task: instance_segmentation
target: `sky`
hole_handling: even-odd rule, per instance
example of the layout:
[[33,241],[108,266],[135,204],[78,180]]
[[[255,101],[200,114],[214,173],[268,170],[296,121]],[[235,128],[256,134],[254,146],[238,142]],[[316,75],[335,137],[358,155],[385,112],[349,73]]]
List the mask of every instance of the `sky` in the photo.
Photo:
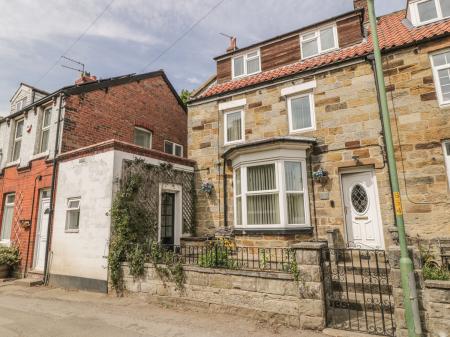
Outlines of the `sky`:
[[[133,73],[139,73],[163,69],[177,90],[195,88],[215,72],[213,57],[223,54],[229,43],[228,39],[219,33],[237,36],[238,48],[353,10],[353,0],[52,0],[0,0],[0,75],[0,115],[7,115],[9,111],[9,101],[20,83],[24,82],[50,92],[72,84],[79,74],[60,65],[79,66],[59,58],[63,55],[84,63],[87,71],[99,78],[106,78]],[[377,16],[405,8],[407,0],[375,0]],[[202,17],[206,18],[192,28]],[[163,51],[170,47],[168,51],[161,55]]]

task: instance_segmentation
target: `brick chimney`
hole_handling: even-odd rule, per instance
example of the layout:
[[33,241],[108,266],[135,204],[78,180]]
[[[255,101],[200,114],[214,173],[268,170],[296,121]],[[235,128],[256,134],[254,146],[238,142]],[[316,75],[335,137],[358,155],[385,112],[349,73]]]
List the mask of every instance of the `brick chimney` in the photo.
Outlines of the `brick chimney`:
[[354,6],[354,10],[363,8],[364,10],[364,23],[365,27],[369,22],[368,11],[368,5],[367,0],[353,0]]
[[230,44],[226,51],[228,52],[226,53],[231,52],[232,52],[238,49],[237,46],[237,42],[236,37],[230,37]]
[[93,82],[97,81],[97,80],[96,76],[92,75],[91,76],[89,72],[83,72],[82,74],[81,72],[80,78],[78,78],[75,82],[76,85],[81,85],[86,83]]

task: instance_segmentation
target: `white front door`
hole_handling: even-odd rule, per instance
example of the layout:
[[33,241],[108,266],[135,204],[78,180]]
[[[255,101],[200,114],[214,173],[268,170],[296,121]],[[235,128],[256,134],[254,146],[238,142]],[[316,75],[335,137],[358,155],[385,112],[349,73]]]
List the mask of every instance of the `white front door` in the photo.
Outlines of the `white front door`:
[[372,171],[363,171],[365,172],[349,173],[342,174],[342,184],[347,240],[350,247],[366,249],[380,249],[384,248],[381,219],[380,215],[378,195],[376,183],[376,179]]
[[38,226],[36,230],[36,236],[34,254],[34,271],[43,271],[45,263],[45,254],[47,239],[48,222],[49,218],[50,208],[50,198],[48,197],[49,193],[48,191],[43,191],[40,195],[40,204],[38,216]]

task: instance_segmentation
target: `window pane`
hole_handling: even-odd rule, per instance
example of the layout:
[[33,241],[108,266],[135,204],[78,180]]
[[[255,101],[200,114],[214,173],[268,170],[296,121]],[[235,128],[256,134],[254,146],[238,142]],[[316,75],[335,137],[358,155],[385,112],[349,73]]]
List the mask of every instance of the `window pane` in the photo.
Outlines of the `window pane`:
[[24,121],[22,120],[18,122],[17,121],[16,130],[16,138],[18,138],[22,137],[23,133],[23,129]]
[[80,211],[78,210],[68,210],[67,213],[66,225],[66,229],[72,230],[73,229],[78,229],[79,227],[79,219]]
[[68,204],[68,208],[79,208],[79,205],[80,201],[78,200],[69,200]]
[[445,145],[446,151],[446,155],[450,157],[450,142],[447,142]]
[[47,151],[48,147],[49,131],[50,130],[46,130],[42,132],[41,139],[41,145],[40,152],[43,152]]
[[174,144],[170,142],[165,142],[164,149],[165,153],[167,153],[172,154],[173,152],[173,146]]
[[286,190],[289,191],[303,191],[302,175],[301,168],[301,163],[297,162],[285,162],[285,170]]
[[178,145],[175,145],[175,155],[181,157],[182,155],[182,146]]
[[444,102],[450,100],[450,69],[442,69],[438,71],[439,81],[440,86]]
[[242,224],[242,199],[241,197],[237,197],[236,200],[236,216],[237,222],[236,224],[237,226],[241,226]]
[[443,17],[447,17],[450,16],[450,0],[440,0],[440,4],[442,11],[442,13]]
[[230,113],[226,115],[227,121],[227,140],[228,142],[240,140],[242,139],[242,127],[241,112],[237,112],[233,113]]
[[417,5],[420,21],[423,22],[437,18],[437,12],[434,0],[430,0],[417,4]]
[[240,57],[233,59],[234,69],[234,76],[239,76],[244,74],[244,59],[242,55],[241,57]]
[[444,65],[450,63],[450,52],[448,52],[439,54],[433,56],[433,62],[434,66],[439,66]]
[[279,211],[278,194],[267,194],[263,195],[251,195],[247,196],[247,220],[249,225],[257,225],[276,224],[280,224]]
[[[11,232],[13,217],[14,209],[14,205],[8,204],[9,205],[5,205],[2,223],[1,234],[1,240],[10,240],[11,236]],[[5,198],[8,202],[9,200],[10,195],[9,195]]]
[[21,140],[14,142],[14,149],[13,154],[12,161],[15,161],[19,159],[20,158],[21,144]]
[[265,191],[272,190],[276,189],[275,164],[267,164],[269,165],[253,166],[247,168],[247,185],[248,191]]
[[259,72],[259,57],[247,61],[247,74],[251,74],[254,73]]
[[148,131],[143,130],[139,129],[135,129],[135,144],[146,148],[150,148],[151,146],[151,133]]
[[323,51],[326,50],[334,48],[335,46],[334,29],[331,27],[320,31],[321,50]]
[[288,224],[304,224],[305,222],[304,199],[303,194],[289,194],[289,193],[286,195],[287,199],[288,220]]
[[309,96],[302,96],[304,97],[295,98],[291,99],[292,126],[292,130],[296,130],[313,127],[312,126],[311,112],[310,101]]
[[237,169],[235,174],[236,182],[235,180],[236,191],[236,195],[241,195],[241,170],[239,169]]
[[50,125],[51,109],[48,109],[44,111],[43,122],[42,124],[43,128],[48,127]]
[[312,56],[318,54],[318,46],[317,39],[313,39],[313,40],[307,42],[303,42],[302,45],[302,50],[303,56],[304,58]]

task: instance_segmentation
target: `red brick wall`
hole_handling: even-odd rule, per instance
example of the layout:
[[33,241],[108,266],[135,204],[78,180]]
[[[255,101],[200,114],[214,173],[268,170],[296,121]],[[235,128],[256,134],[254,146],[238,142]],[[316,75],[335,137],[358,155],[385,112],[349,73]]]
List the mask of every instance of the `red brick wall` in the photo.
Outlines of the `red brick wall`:
[[169,140],[184,146],[184,154],[187,154],[187,115],[162,77],[158,76],[139,81],[110,87],[106,90],[102,89],[67,97],[65,105],[64,128],[62,139],[62,153],[112,139],[134,143],[134,127],[139,126],[150,130],[153,134],[152,149],[163,151],[164,140]]
[[[1,220],[3,217],[3,205],[5,198],[5,194],[11,193],[15,193],[15,204],[14,217],[12,226],[11,241],[19,246],[22,258],[21,265],[22,270],[25,265],[28,249],[28,269],[30,269],[33,263],[33,259],[34,245],[36,233],[39,202],[39,190],[46,188],[50,189],[51,185],[51,176],[53,171],[53,167],[51,163],[46,163],[44,159],[30,162],[31,167],[24,170],[17,171],[17,167],[6,168],[0,178],[0,206]],[[31,220],[31,228],[26,230],[22,228],[17,220]],[[43,176],[41,180],[35,178],[39,176]],[[34,196],[34,206],[33,203],[33,194]]]

